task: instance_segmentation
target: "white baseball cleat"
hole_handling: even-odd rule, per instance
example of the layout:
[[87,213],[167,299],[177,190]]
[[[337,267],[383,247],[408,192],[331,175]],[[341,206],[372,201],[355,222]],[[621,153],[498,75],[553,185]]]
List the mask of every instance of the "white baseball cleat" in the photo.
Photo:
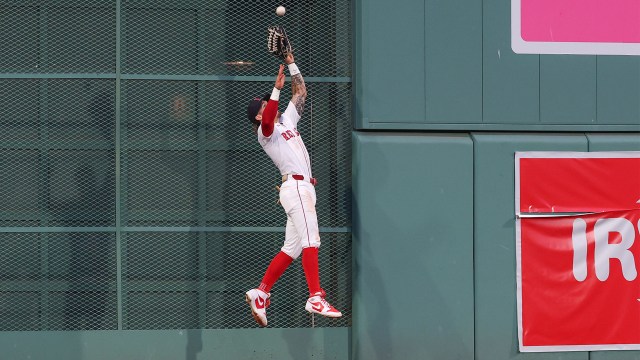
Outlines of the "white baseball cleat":
[[267,326],[266,308],[270,305],[270,293],[266,293],[259,289],[252,289],[247,291],[245,297],[246,302],[250,305],[252,314],[254,318],[259,325],[263,327]]
[[342,317],[342,313],[331,305],[325,299],[326,294],[323,290],[314,294],[308,299],[306,303],[305,310],[311,313],[315,313],[324,316],[334,318]]

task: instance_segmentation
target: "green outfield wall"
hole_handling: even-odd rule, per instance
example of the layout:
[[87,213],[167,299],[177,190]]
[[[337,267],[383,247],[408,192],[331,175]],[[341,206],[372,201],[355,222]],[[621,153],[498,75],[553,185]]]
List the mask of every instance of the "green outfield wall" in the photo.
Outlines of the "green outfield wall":
[[638,100],[640,96],[640,58],[636,56],[516,55],[511,49],[511,0],[480,1],[458,0],[444,1],[428,0],[424,1],[404,0],[391,3],[381,0],[355,1],[355,38],[356,128],[374,130],[498,130],[521,131],[640,131]]
[[511,2],[507,0],[474,2],[465,0],[387,2],[376,0],[355,2],[354,124],[353,147],[353,291],[352,359],[471,359],[478,360],[543,359],[640,359],[640,351],[548,353],[519,353],[517,336],[514,189],[514,155],[516,151],[609,151],[640,150],[640,56],[518,55],[511,50]]
[[516,302],[516,273],[514,195],[515,189],[514,152],[519,151],[640,151],[640,133],[578,133],[476,132],[464,133],[396,132],[355,132],[354,137],[353,173],[354,215],[353,255],[354,259],[354,310],[352,352],[354,359],[554,359],[639,359],[640,351],[553,353],[518,353]]

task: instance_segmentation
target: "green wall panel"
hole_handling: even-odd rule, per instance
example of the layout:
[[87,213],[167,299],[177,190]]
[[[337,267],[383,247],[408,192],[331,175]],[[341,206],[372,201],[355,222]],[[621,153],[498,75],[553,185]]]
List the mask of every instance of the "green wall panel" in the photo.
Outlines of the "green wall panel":
[[640,360],[640,351],[603,351],[601,352],[591,352],[590,355],[589,360]]
[[587,151],[587,141],[584,135],[532,134],[477,134],[472,135],[474,143],[474,251],[475,301],[475,360],[588,360],[587,352],[563,353],[518,353],[516,301],[516,276],[514,194],[514,152],[519,151]]
[[314,329],[247,329],[201,330],[147,331],[105,331],[83,332],[19,332],[3,333],[0,337],[0,346],[3,360],[50,360],[54,359],[75,360],[121,360],[142,359],[165,360],[228,359],[238,360],[243,359],[259,360],[263,359],[294,360],[304,359],[333,360],[349,360],[349,328],[316,328]]
[[426,119],[426,123],[482,123],[482,2],[470,2],[466,0],[450,0],[446,1],[432,0],[426,0],[426,23],[426,58]]
[[589,151],[595,152],[596,151],[640,151],[640,133],[613,133],[609,134],[601,133],[590,133],[586,135],[589,142]]
[[529,124],[539,122],[539,55],[516,55],[511,49],[511,42],[510,31],[511,23],[510,0],[497,0],[493,1],[483,1],[483,119],[484,123]]
[[636,56],[598,56],[597,61],[597,120],[599,124],[640,124],[640,57]]
[[551,124],[591,124],[596,122],[596,56],[545,55],[540,57],[540,117],[542,123]]
[[355,0],[355,52],[354,71],[355,77],[356,127],[360,129],[394,130],[537,131],[640,131],[640,60],[632,56],[596,56],[515,54],[511,48],[511,0],[473,2],[462,0],[445,1],[433,0],[403,0],[391,6],[379,0]]
[[428,360],[473,359],[473,308],[472,203],[472,143],[466,135],[448,134],[371,134],[355,133],[354,138],[353,179],[353,275],[353,359],[421,359]]
[[[365,123],[390,123],[397,122],[420,123],[425,120],[425,3],[412,0],[399,0],[394,2],[392,7],[389,2],[381,0],[370,0],[360,6],[356,32],[360,35],[360,42],[356,45],[359,58],[356,65],[357,75],[360,82],[358,105],[360,116]],[[397,36],[404,34],[402,40]]]

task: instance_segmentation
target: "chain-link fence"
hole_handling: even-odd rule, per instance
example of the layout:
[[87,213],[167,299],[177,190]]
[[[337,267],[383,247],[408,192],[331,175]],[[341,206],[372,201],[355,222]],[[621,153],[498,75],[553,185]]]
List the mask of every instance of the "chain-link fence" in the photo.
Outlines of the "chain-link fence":
[[[266,52],[266,27],[276,24],[284,25],[293,42],[297,62],[307,82],[308,96],[304,115],[299,127],[313,161],[322,244],[320,251],[321,280],[330,302],[344,312],[342,319],[315,319],[315,326],[349,326],[351,322],[351,27],[351,1],[312,1],[124,0],[51,0],[0,1],[0,167],[0,326],[0,330],[63,330],[233,328],[257,327],[244,300],[244,292],[258,285],[269,262],[283,244],[286,215],[276,201],[280,175],[259,145],[245,114],[248,100],[271,91],[279,61]],[[303,308],[309,291],[298,259],[275,286],[268,314],[270,327],[310,327],[312,318]],[[276,17],[274,7],[282,4],[288,9],[285,17]],[[291,93],[286,87],[280,104],[284,107]]]

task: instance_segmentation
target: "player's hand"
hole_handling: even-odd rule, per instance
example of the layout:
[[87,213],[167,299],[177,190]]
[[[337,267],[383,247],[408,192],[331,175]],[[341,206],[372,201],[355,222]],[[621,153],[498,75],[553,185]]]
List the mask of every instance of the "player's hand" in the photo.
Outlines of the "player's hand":
[[280,64],[279,69],[279,71],[276,79],[275,86],[278,90],[280,90],[284,87],[285,79],[284,69],[284,65]]
[[[280,186],[276,185],[275,188],[275,190],[279,193],[281,189],[280,190]],[[280,200],[278,195],[278,199],[276,200],[276,204],[280,204]]]
[[295,62],[294,56],[293,53],[289,53],[286,55],[285,62],[287,65]]

